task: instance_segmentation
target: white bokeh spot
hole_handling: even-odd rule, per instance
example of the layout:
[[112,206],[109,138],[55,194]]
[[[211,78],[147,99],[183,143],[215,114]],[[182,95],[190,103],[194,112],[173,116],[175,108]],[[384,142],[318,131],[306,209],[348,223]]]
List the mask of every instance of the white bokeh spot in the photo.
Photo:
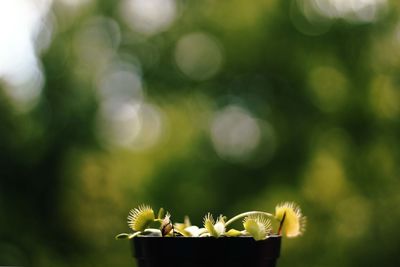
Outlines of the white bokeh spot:
[[120,13],[122,17],[131,29],[137,32],[148,35],[152,35],[166,30],[171,26],[175,19],[177,15],[177,5],[175,0],[125,0],[121,2],[120,9]]
[[243,159],[249,157],[259,145],[261,140],[261,130],[257,121],[248,111],[241,107],[234,105],[230,105],[219,111],[215,115],[211,124],[210,134],[212,142],[217,153],[223,158],[237,160]]

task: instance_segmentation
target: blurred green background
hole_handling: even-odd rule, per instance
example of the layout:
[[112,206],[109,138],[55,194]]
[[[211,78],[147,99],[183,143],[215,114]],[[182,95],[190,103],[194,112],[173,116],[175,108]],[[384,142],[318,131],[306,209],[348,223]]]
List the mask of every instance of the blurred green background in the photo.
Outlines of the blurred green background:
[[299,203],[308,219],[306,235],[297,239],[284,241],[279,267],[394,266],[399,265],[400,235],[396,232],[400,219],[400,138],[400,2],[396,0],[232,0],[228,1],[140,0],[8,0],[0,3],[0,265],[80,267],[93,266],[135,266],[130,254],[128,242],[113,240],[116,234],[127,231],[126,218],[128,211],[142,203],[150,204],[156,209],[162,206],[171,212],[175,221],[182,221],[185,214],[190,215],[193,223],[200,224],[205,213],[232,215],[247,210],[273,211],[277,203],[287,200]]

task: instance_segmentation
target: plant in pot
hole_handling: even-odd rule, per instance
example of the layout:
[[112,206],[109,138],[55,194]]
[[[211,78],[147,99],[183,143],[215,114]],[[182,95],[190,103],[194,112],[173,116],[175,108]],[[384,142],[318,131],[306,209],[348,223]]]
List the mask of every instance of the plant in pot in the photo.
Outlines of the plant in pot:
[[[283,236],[291,238],[299,236],[304,232],[306,220],[299,207],[294,203],[286,202],[276,206],[274,214],[262,211],[250,211],[239,214],[229,219],[222,215],[214,219],[213,215],[209,213],[204,217],[202,227],[192,225],[190,219],[186,216],[183,223],[173,223],[170,214],[161,208],[156,216],[152,208],[146,205],[142,205],[130,211],[128,218],[128,224],[133,232],[116,235],[116,239],[130,239],[132,246],[132,253],[135,258],[139,267],[219,267],[223,266],[238,267],[274,267],[280,254],[281,240]],[[239,230],[231,227],[236,222],[241,222],[243,229]],[[274,230],[271,223],[276,225]]]

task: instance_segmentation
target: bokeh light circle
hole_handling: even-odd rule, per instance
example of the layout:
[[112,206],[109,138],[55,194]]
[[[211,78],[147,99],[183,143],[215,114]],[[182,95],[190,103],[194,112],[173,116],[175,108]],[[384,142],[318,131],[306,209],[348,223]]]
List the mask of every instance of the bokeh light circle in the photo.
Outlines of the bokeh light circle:
[[184,36],[178,41],[175,50],[175,60],[178,67],[185,75],[194,80],[207,80],[214,76],[221,68],[223,61],[222,49],[216,40],[208,34],[198,32],[200,33],[191,33]]

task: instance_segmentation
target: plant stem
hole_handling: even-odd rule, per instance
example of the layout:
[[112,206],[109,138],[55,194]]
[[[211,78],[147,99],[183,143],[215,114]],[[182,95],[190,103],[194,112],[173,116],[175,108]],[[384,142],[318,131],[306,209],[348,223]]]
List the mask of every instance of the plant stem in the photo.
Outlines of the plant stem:
[[284,212],[283,217],[280,223],[278,231],[278,235],[281,235],[282,227],[283,229],[283,224],[285,220],[286,216],[286,212]]
[[237,215],[232,218],[225,223],[225,227],[226,227],[232,223],[242,218],[252,215],[263,215],[269,217],[275,217],[271,214],[266,212],[258,211],[252,211],[248,212],[245,212]]

